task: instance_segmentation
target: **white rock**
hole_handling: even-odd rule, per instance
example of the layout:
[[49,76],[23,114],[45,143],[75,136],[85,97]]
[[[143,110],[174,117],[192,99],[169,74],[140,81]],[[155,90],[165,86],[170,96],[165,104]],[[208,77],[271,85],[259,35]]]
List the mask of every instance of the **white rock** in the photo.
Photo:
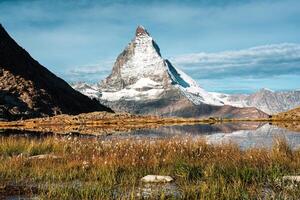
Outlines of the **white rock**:
[[60,159],[61,157],[50,154],[40,154],[42,155],[31,156],[28,158],[29,160],[34,159]]
[[148,183],[159,183],[172,182],[174,179],[172,177],[168,176],[152,175],[148,175],[144,177],[140,180],[143,182]]
[[283,181],[287,180],[295,182],[300,182],[300,176],[283,176],[282,180],[285,180]]

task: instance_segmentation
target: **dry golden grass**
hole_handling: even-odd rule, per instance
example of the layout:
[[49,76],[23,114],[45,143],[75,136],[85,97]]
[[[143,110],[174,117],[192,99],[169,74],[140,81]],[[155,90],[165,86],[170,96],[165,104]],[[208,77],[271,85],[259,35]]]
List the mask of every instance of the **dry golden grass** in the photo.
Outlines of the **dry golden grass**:
[[[169,175],[174,178],[183,199],[250,199],[261,198],[265,195],[271,198],[287,197],[292,198],[300,196],[300,189],[297,185],[291,190],[279,181],[282,176],[300,174],[300,152],[291,150],[282,139],[275,140],[273,149],[256,149],[242,150],[234,144],[214,145],[208,145],[205,141],[188,138],[157,139],[149,140],[118,139],[106,141],[94,139],[83,139],[63,137],[57,138],[52,137],[44,139],[10,138],[1,138],[0,153],[0,185],[4,186],[14,182],[18,185],[33,186],[39,191],[39,196],[43,199],[123,199],[134,198],[135,190],[140,186],[140,178],[149,174]],[[59,156],[56,158],[36,159],[28,159],[30,155],[49,154]]]
[[292,109],[286,112],[283,112],[278,114],[274,116],[273,117],[274,120],[281,120],[296,121],[300,121],[300,107],[294,109]]

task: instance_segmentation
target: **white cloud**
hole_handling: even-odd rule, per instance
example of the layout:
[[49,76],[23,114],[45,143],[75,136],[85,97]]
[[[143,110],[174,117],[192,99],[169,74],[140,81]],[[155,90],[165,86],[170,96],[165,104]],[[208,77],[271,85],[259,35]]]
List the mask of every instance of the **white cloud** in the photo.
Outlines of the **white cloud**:
[[82,66],[78,66],[74,67],[70,70],[63,74],[61,75],[65,77],[66,77],[67,80],[71,82],[83,81],[90,82],[94,82],[92,83],[99,82],[103,79],[109,74],[110,74],[112,65],[113,65],[113,62],[109,61],[108,61],[107,62],[95,64],[86,65]]
[[173,63],[189,73],[194,75],[197,79],[206,78],[221,78],[234,76],[243,77],[253,77],[260,78],[274,76],[293,74],[300,74],[300,44],[285,43],[278,44],[259,46],[247,49],[232,51],[225,51],[217,53],[206,53],[204,52],[191,54],[178,56],[172,59]]

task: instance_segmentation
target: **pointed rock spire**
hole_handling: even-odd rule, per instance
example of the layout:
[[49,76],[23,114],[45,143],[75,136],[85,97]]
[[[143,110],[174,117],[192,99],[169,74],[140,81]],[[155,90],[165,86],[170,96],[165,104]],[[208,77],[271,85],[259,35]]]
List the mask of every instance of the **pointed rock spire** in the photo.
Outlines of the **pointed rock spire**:
[[136,30],[136,36],[147,35],[149,36],[149,34],[145,28],[141,25],[139,25]]

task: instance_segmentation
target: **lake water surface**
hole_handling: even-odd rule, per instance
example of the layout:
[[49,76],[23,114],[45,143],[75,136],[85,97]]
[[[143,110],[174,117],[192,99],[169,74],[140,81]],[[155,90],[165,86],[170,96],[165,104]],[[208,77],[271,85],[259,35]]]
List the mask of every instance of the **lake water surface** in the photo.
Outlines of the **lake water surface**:
[[[99,140],[122,139],[147,139],[151,140],[159,138],[160,139],[166,139],[176,137],[180,137],[184,138],[186,137],[198,139],[202,138],[211,144],[234,143],[238,145],[243,149],[255,147],[263,147],[270,148],[276,139],[285,139],[292,149],[300,148],[300,132],[293,131],[275,126],[268,123],[250,122],[241,122],[239,123],[208,124],[186,125],[164,126],[163,127],[148,129],[140,129],[127,132],[109,132],[105,135],[97,133],[97,129],[96,128],[94,134],[80,134],[80,132],[74,132],[67,134],[67,137],[89,138],[87,137],[95,138],[96,136]],[[55,133],[47,132],[40,132],[16,130],[0,130],[0,135],[3,137],[48,137],[56,134]],[[66,135],[62,135],[62,137],[66,137]]]

